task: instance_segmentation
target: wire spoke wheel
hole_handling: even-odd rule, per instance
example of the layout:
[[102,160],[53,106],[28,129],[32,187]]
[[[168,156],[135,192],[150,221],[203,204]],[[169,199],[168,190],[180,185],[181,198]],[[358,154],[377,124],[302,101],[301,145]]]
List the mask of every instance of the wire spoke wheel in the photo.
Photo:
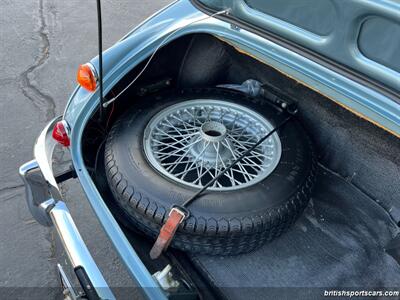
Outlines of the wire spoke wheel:
[[[226,167],[273,129],[273,125],[260,114],[241,105],[226,101],[205,99],[199,99],[179,103],[171,106],[157,113],[146,126],[144,137],[144,151],[148,161],[153,167],[169,179],[191,187],[201,188],[221,172]],[[251,186],[266,178],[275,168],[278,164],[282,153],[279,135],[275,133],[214,183],[210,190],[233,190]]]
[[[308,204],[316,176],[316,159],[311,141],[298,119],[294,118],[264,140],[263,138],[290,115],[262,99],[250,97],[238,92],[215,88],[172,91],[135,101],[111,128],[105,145],[104,160],[107,181],[116,202],[121,209],[121,220],[134,230],[138,229],[153,239],[159,232],[173,205],[181,205],[212,180],[211,191],[203,194],[189,207],[190,215],[179,227],[171,243],[172,247],[188,252],[215,255],[235,255],[249,252],[276,238],[290,227]],[[247,156],[226,173],[220,173],[245,152]],[[246,152],[256,144],[254,151]]]

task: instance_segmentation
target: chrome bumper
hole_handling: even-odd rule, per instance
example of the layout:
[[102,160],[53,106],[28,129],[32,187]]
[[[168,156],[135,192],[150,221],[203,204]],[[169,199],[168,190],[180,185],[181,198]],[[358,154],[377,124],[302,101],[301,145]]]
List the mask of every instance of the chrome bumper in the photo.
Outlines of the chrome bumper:
[[55,145],[55,141],[50,137],[55,123],[61,119],[61,116],[53,120],[47,125],[39,136],[34,147],[34,155],[35,159],[28,162],[20,167],[19,172],[24,182],[26,190],[26,198],[29,209],[34,218],[41,224],[47,226],[54,225],[73,268],[78,279],[82,283],[86,283],[82,287],[86,294],[95,295],[102,299],[115,299],[115,298],[87,248],[76,226],[66,205],[62,200],[61,194],[52,171],[52,156]]

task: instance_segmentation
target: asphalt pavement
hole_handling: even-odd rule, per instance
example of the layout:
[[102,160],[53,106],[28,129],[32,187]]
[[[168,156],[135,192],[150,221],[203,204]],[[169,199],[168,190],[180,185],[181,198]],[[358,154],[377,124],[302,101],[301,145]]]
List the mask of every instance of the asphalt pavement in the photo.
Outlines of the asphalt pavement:
[[[62,113],[69,97],[76,85],[75,78],[78,65],[86,62],[97,54],[96,1],[20,0],[1,0],[0,5],[0,85],[2,92],[0,99],[0,274],[0,298],[21,298],[22,294],[31,299],[29,292],[41,287],[47,291],[48,298],[58,298],[59,286],[56,270],[56,264],[60,259],[55,241],[53,229],[42,227],[32,219],[25,203],[24,188],[18,174],[19,166],[32,158],[32,147],[37,136],[49,120]],[[88,246],[100,267],[107,270],[106,279],[112,286],[129,286],[131,283],[125,269],[121,264],[111,244],[106,238],[77,182],[71,181],[61,187],[67,199],[65,199]],[[109,47],[141,21],[170,2],[170,0],[147,1],[133,0],[103,0],[103,38],[104,48]]]

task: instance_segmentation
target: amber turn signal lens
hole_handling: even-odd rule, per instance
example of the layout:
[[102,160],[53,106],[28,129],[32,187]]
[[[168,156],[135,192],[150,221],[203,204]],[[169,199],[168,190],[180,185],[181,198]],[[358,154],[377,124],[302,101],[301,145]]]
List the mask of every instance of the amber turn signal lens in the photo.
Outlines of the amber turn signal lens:
[[96,89],[96,77],[92,68],[87,64],[84,64],[79,66],[77,76],[77,81],[82,87],[91,92],[94,92]]

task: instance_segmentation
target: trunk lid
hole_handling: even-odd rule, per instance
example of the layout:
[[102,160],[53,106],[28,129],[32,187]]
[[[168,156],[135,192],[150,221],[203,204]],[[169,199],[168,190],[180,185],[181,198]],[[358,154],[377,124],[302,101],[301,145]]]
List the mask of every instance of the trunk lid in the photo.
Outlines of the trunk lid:
[[372,82],[393,95],[397,95],[400,90],[400,2],[396,0],[379,1],[337,0],[228,0],[196,0],[203,6],[215,10],[230,9],[230,17],[254,30],[280,38],[285,41],[312,55],[317,56],[319,60],[333,62],[336,68],[345,69]]

